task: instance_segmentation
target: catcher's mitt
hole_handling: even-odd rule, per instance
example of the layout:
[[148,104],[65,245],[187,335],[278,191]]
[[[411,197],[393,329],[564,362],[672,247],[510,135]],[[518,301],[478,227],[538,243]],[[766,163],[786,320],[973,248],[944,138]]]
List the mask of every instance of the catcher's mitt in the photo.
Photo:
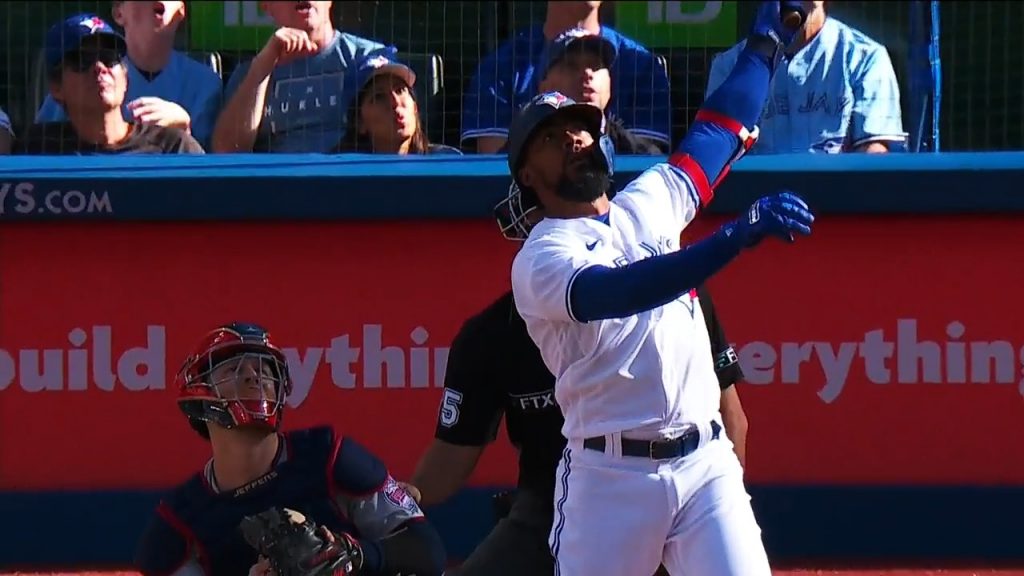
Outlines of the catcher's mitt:
[[306,519],[301,513],[289,509],[271,508],[257,515],[244,517],[239,527],[246,542],[270,562],[278,576],[344,576],[356,574],[362,563],[361,549],[352,538],[344,534],[336,535]]

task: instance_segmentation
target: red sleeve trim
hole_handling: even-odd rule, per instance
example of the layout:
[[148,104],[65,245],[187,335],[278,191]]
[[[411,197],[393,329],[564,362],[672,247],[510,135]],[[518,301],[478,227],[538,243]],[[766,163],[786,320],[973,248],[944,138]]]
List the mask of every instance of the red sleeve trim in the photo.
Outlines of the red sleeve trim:
[[714,191],[704,171],[698,163],[690,155],[680,152],[676,152],[669,157],[668,163],[673,166],[683,171],[692,181],[695,187],[700,200],[700,208],[706,207],[710,203],[714,196]]
[[341,487],[337,484],[334,471],[341,452],[344,435],[338,434],[334,442],[333,449],[327,463],[326,474],[329,494],[333,501],[341,494],[351,497],[360,498],[366,498],[381,491],[381,490],[391,476],[389,472],[385,469],[385,474],[383,479],[377,487],[362,493],[357,493]]
[[716,124],[730,131],[739,137],[744,140],[747,129],[739,122],[729,117],[716,112],[703,109],[699,109],[695,117],[695,121],[702,121]]
[[180,520],[167,503],[162,501],[157,508],[157,514],[182,536],[186,543],[186,553],[180,564],[173,570],[169,574],[175,573],[190,560],[188,552],[194,548],[197,554],[197,558],[206,574],[212,574],[211,568],[208,564],[208,558],[203,549],[201,544],[192,531],[184,522]]
[[332,501],[336,501],[338,494],[338,489],[335,478],[334,470],[341,447],[343,436],[338,434],[333,443],[333,449],[328,459],[326,469],[327,487],[329,495]]

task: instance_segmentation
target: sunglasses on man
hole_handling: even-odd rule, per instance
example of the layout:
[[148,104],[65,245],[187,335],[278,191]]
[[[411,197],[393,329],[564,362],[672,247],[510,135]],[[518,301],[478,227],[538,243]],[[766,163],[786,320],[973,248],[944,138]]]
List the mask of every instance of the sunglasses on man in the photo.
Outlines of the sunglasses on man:
[[93,68],[98,61],[108,68],[111,68],[121,63],[123,59],[123,55],[116,50],[106,49],[84,49],[70,52],[65,56],[62,62],[62,66],[68,70],[79,73],[85,72]]

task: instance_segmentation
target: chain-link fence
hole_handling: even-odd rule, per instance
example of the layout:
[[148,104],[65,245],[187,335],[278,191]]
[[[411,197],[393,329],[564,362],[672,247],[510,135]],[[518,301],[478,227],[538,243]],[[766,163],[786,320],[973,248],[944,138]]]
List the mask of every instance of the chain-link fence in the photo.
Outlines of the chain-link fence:
[[[1024,34],[1024,4],[1006,1],[944,1],[940,3],[878,0],[825,3],[831,13],[887,47],[900,83],[905,128],[921,142],[921,150],[934,149],[935,135],[941,136],[941,151],[1024,149],[1024,51],[1019,43]],[[334,22],[339,29],[390,44],[415,57],[430,72],[431,98],[424,120],[432,139],[458,146],[462,120],[463,95],[480,60],[518,34],[541,34],[548,2],[430,1],[335,1],[333,8]],[[704,96],[710,59],[742,37],[755,2],[672,2],[619,0],[601,5],[601,21],[652,50],[669,72],[672,111],[672,138],[680,138]],[[30,124],[48,90],[42,56],[45,29],[69,14],[92,11],[108,19],[112,9],[110,1],[11,1],[0,5],[0,23],[5,34],[6,48],[0,60],[0,107],[7,111],[15,127]],[[237,64],[251,57],[265,42],[275,27],[261,9],[261,1],[203,1],[186,2],[187,16],[177,33],[177,47],[216,67],[225,82]],[[929,57],[929,49],[937,46],[931,33],[941,16],[940,52]],[[941,55],[943,75],[941,91],[934,80],[936,55]],[[939,118],[933,119],[934,93],[942,98]]]

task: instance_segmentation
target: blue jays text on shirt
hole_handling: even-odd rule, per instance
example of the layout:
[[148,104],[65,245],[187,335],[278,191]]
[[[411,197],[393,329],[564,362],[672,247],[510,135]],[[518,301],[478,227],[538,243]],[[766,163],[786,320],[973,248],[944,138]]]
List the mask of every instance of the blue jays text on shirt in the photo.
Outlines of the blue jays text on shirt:
[[[810,89],[803,100],[796,109],[797,113],[803,115],[813,115],[818,118],[836,118],[840,126],[844,124],[844,119],[851,114],[853,99],[848,93],[844,92],[838,95],[830,95],[826,89],[821,91]],[[818,134],[818,138],[810,143],[809,150],[815,152],[836,153],[841,152],[846,143],[847,136],[845,132],[832,131],[823,129]],[[763,120],[769,120],[776,116],[791,116],[791,108],[789,93],[785,90],[778,90],[767,102],[762,115]]]
[[[831,95],[826,91],[817,91],[812,89],[807,92],[805,99],[797,108],[797,112],[801,114],[822,113],[827,116],[832,116],[842,118],[852,105],[853,101],[849,94]],[[791,109],[788,92],[779,91],[768,100],[763,115],[763,119],[769,119],[777,115],[790,115]]]
[[[676,251],[677,247],[677,241],[671,237],[659,236],[653,245],[646,241],[641,241],[638,247],[649,255],[646,257],[653,257]],[[694,297],[691,291],[675,299],[685,306],[690,313],[692,319],[695,313]],[[628,257],[624,254],[621,254],[613,260],[614,267],[622,267],[631,263]]]

